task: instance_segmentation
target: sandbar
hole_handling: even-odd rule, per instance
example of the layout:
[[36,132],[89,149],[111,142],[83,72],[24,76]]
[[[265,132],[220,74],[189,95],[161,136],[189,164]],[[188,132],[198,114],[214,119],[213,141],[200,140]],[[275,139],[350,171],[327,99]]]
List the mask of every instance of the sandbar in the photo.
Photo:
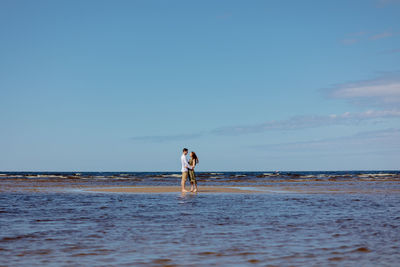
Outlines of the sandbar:
[[[127,186],[125,187],[116,187],[98,188],[86,189],[86,191],[98,192],[127,193],[170,193],[181,192],[181,188],[178,186]],[[247,188],[243,189],[239,187],[217,186],[204,186],[198,189],[198,193],[256,193],[260,191]],[[192,192],[187,192],[190,193]]]
[[[400,194],[400,188],[383,187],[385,188],[376,188],[375,186],[371,185],[367,187],[353,186],[335,186],[326,184],[324,185],[304,185],[268,186],[264,185],[254,186],[200,186],[198,193],[252,193],[287,194],[291,193],[310,194],[363,194],[380,193],[389,194],[391,193]],[[95,192],[122,193],[177,193],[181,192],[180,186],[126,186],[120,187],[103,187],[85,188],[84,191]]]

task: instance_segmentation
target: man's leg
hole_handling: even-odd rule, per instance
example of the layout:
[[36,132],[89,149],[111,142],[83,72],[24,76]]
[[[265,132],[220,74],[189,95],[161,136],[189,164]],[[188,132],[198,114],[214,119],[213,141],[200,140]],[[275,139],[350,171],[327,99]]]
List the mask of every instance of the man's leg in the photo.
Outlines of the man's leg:
[[188,175],[188,172],[182,172],[181,188],[182,192],[188,192],[185,188],[185,183],[187,179]]

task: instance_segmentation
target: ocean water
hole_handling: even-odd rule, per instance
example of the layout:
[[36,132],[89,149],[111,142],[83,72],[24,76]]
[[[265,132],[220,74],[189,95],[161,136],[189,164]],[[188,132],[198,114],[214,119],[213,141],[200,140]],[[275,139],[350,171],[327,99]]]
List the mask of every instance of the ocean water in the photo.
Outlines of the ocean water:
[[[400,181],[400,170],[395,171],[352,171],[308,172],[200,172],[196,173],[198,181],[205,185],[261,185],[294,182],[331,182],[350,181],[354,182],[361,181]],[[0,181],[3,185],[10,181],[14,184],[20,181],[26,183],[30,181],[35,184],[44,183],[73,183],[89,185],[89,184],[98,185],[106,184],[119,185],[176,185],[182,175],[178,172],[0,172]]]
[[174,193],[152,194],[98,193],[81,190],[87,187],[133,185],[179,185],[179,178],[173,173],[0,173],[0,265],[5,266],[219,266],[227,265],[250,266],[397,266],[400,261],[400,172],[386,172],[295,173],[204,173],[198,176],[200,185],[239,185],[245,187],[268,185],[286,186],[300,184],[302,188],[350,188],[352,193],[339,193],[335,191],[323,190],[302,193],[285,191],[265,193],[209,193],[187,194]]

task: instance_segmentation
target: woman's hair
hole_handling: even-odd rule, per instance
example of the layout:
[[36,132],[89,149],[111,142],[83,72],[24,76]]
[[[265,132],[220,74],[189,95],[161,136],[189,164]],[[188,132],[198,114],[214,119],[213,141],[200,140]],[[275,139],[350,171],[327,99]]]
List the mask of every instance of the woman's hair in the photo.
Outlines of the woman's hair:
[[192,158],[195,160],[196,164],[200,163],[199,162],[198,158],[195,152],[193,150],[191,153]]

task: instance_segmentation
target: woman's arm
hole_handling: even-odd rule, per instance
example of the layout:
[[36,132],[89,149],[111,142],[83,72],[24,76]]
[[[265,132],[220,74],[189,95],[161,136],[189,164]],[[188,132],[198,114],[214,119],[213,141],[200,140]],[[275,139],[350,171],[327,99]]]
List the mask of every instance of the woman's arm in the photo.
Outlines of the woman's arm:
[[184,163],[186,168],[193,169],[193,168],[187,161],[186,159]]

